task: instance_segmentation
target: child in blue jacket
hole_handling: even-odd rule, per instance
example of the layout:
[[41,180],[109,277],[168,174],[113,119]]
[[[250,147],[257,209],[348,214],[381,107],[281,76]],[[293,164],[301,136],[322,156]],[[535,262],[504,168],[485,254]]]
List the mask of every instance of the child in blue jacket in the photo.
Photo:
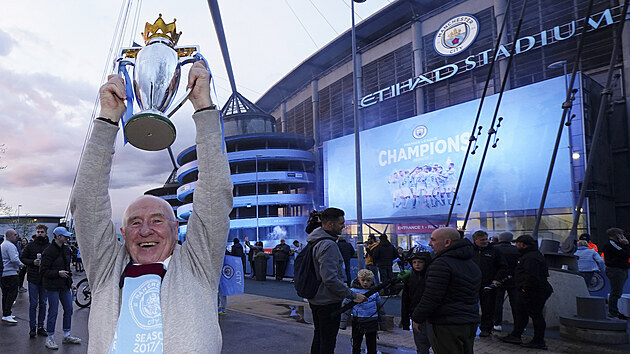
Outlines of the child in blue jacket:
[[[348,320],[348,316],[352,316],[352,340],[353,354],[357,354],[361,352],[361,346],[364,334],[366,339],[367,354],[377,353],[376,347],[377,333],[379,326],[379,322],[384,319],[384,312],[382,308],[383,303],[377,291],[369,297],[367,301],[356,305],[350,310],[342,314],[340,328],[345,330]],[[374,275],[372,271],[365,269],[361,269],[358,273],[358,277],[352,281],[352,291],[359,293],[364,294],[374,286]],[[344,300],[344,304],[350,300]]]

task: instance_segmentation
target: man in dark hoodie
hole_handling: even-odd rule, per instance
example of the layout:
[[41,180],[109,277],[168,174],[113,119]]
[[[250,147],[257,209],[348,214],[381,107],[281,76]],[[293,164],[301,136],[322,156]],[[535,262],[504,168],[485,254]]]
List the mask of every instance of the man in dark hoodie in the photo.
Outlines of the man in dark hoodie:
[[[512,278],[504,281],[496,291],[496,299],[494,321],[493,329],[498,332],[502,331],[503,313],[504,302],[506,293],[508,294],[509,302],[513,318],[515,313],[519,293]],[[507,266],[507,275],[514,277],[514,271],[520,256],[517,248],[511,244],[513,240],[513,234],[510,232],[503,232],[498,235],[498,242],[493,244],[493,247],[501,252],[505,259]]]
[[474,252],[471,242],[466,239],[461,239],[460,234],[455,228],[439,228],[432,233],[429,245],[434,251],[436,255],[429,267],[426,276],[425,290],[419,303],[414,310],[412,316],[414,330],[419,331],[419,324],[428,321],[431,326],[429,339],[436,354],[449,353],[473,353],[473,347],[477,326],[480,320],[478,303],[481,280],[481,271],[472,259]]
[[393,262],[398,256],[397,250],[390,242],[386,234],[383,234],[379,236],[380,243],[372,250],[372,255],[374,263],[378,268],[381,282],[386,282],[393,277],[393,269],[392,271]]
[[33,241],[28,244],[22,252],[20,259],[27,267],[27,275],[29,298],[29,321],[30,329],[29,334],[31,338],[38,334],[41,336],[47,336],[47,332],[44,328],[44,321],[46,313],[46,293],[43,287],[40,272],[41,257],[44,250],[48,247],[49,243],[47,232],[48,226],[39,223],[36,227],[36,234],[33,238]]
[[272,253],[274,259],[275,269],[275,278],[279,281],[283,280],[290,257],[291,250],[289,245],[287,245],[284,238],[280,238],[280,244],[278,244],[273,248]]
[[344,281],[343,259],[335,241],[341,233],[344,228],[345,221],[344,217],[345,213],[341,209],[333,208],[327,208],[320,214],[322,226],[317,228],[308,235],[307,242],[313,244],[313,260],[317,277],[321,282],[315,296],[308,301],[313,314],[314,334],[310,354],[321,353],[334,353],[335,345],[341,319],[341,314],[331,317],[332,313],[340,309],[343,299],[347,298],[359,303],[367,299],[363,294],[353,292]]
[[[426,271],[431,260],[430,252],[421,252],[417,251],[410,254],[407,259],[411,265],[411,270],[412,274],[404,284],[403,287],[401,302],[401,327],[405,330],[409,330],[410,324],[410,319],[413,311],[419,303],[425,288],[425,279]],[[413,332],[417,353],[422,354],[428,354],[431,346],[428,338],[427,323],[423,322],[418,324],[418,330]]]
[[[502,338],[502,341],[514,344],[519,344],[524,347],[538,349],[547,349],[544,339],[546,324],[543,313],[544,304],[550,296],[553,290],[547,279],[549,275],[545,259],[539,250],[537,241],[531,235],[521,235],[516,240],[516,245],[521,255],[515,269],[515,283],[520,292],[515,318],[513,332],[507,336]],[[529,320],[531,316],[534,329],[534,337],[529,343],[522,343],[521,336]]]
[[352,281],[350,273],[350,261],[355,252],[354,248],[351,244],[347,242],[343,236],[339,236],[337,241],[337,245],[341,253],[344,262],[346,278],[346,282],[350,287]]
[[238,238],[234,238],[233,240],[233,244],[231,248],[230,254],[233,256],[240,257],[242,262],[243,268],[243,273],[245,272],[246,266],[246,258],[243,247]]
[[609,307],[608,313],[610,317],[616,317],[623,320],[629,319],[618,311],[618,301],[622,294],[625,283],[628,277],[628,268],[630,268],[630,245],[623,233],[623,230],[618,228],[611,228],[606,231],[609,238],[602,248],[606,267],[606,274],[609,279],[611,289],[608,303]]
[[[493,321],[495,309],[496,297],[496,289],[504,279],[507,274],[507,265],[503,256],[489,241],[487,231],[479,230],[472,234],[473,241],[474,253],[473,260],[479,267],[482,274],[480,293],[481,321],[479,327],[480,330],[479,337],[489,337],[493,328]],[[483,289],[491,285],[495,286],[488,290]]]

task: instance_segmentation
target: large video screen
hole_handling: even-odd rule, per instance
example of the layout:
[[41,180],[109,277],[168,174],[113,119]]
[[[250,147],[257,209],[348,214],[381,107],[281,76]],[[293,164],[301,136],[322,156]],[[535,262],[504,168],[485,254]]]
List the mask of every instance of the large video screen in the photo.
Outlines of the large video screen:
[[[447,214],[469,141],[469,137],[479,103],[478,99],[361,132],[361,168],[363,219],[374,219]],[[506,211],[538,208],[560,121],[565,92],[564,77],[559,77],[505,92],[500,107],[498,117],[503,117],[497,134],[491,141],[472,208],[472,212]],[[324,142],[324,177],[326,205],[344,209],[347,219],[356,220],[354,150],[354,136],[350,135]],[[469,157],[454,210],[455,213],[465,213],[469,202],[499,94],[486,97],[479,124],[482,128],[478,137],[476,153]],[[568,133],[564,128],[545,207],[571,207],[571,184]],[[581,108],[577,100],[572,112],[578,116],[572,122],[581,123]],[[496,148],[491,148],[497,137]]]

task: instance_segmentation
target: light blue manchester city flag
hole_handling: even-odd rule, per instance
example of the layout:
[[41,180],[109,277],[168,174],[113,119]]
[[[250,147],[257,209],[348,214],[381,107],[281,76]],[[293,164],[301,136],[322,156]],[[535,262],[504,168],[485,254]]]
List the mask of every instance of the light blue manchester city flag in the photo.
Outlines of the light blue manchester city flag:
[[225,255],[221,273],[220,284],[221,290],[223,295],[228,296],[240,294],[244,294],[244,278],[242,262],[240,257]]

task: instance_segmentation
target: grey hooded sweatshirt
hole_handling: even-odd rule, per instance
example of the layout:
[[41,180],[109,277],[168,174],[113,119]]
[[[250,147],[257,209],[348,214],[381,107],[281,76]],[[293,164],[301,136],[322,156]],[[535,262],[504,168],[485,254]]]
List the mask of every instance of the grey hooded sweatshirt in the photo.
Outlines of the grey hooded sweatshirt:
[[345,274],[343,268],[343,258],[335,241],[336,237],[328,233],[320,227],[312,232],[307,238],[308,243],[323,239],[313,247],[313,251],[315,267],[318,279],[322,281],[315,296],[308,302],[314,305],[325,305],[342,302],[344,298],[354,299],[355,295],[345,283]]

